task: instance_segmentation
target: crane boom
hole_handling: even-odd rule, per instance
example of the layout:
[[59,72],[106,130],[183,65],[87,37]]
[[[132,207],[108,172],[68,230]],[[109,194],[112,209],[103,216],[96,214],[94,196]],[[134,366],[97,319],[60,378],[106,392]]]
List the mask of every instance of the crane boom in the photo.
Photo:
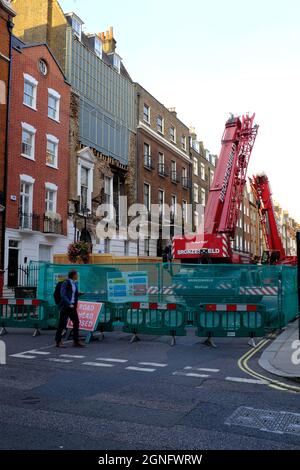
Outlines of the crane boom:
[[234,262],[230,241],[234,239],[236,227],[245,186],[248,166],[251,155],[258,131],[258,126],[254,124],[255,113],[252,117],[246,115],[241,118],[232,116],[226,123],[222,141],[222,146],[212,186],[211,186],[204,218],[204,234],[197,235],[188,241],[183,237],[176,237],[173,241],[173,254],[176,259],[190,260],[209,258],[216,262]]

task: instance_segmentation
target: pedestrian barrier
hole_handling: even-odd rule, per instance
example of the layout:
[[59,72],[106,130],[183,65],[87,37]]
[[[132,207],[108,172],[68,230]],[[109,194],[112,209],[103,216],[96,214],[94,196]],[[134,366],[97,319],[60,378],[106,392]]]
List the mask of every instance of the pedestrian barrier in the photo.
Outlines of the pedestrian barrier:
[[19,328],[30,328],[34,329],[34,336],[38,335],[40,329],[49,327],[49,318],[45,314],[45,302],[37,299],[0,299],[0,335],[7,333],[6,327]]
[[186,313],[183,307],[177,304],[151,303],[145,303],[135,302],[127,306],[123,320],[124,324],[123,331],[127,333],[132,333],[133,335],[132,341],[137,340],[138,338],[137,334],[144,334],[164,336],[168,335],[172,338],[171,342],[175,345],[175,336],[186,336]]
[[198,336],[248,337],[261,336],[270,331],[282,328],[298,315],[297,280],[297,268],[288,266],[224,265],[197,265],[173,263],[152,263],[138,264],[134,263],[115,265],[59,265],[47,263],[34,264],[34,272],[38,272],[37,298],[44,301],[42,321],[46,321],[48,326],[55,327],[57,322],[58,310],[54,303],[53,294],[56,284],[65,279],[71,269],[77,269],[79,276],[79,290],[86,293],[82,300],[93,302],[105,303],[97,329],[102,333],[113,330],[117,323],[121,324],[124,332],[131,333],[136,338],[138,334],[181,336],[186,334],[186,329],[190,326],[196,327]]
[[266,308],[262,305],[256,304],[229,304],[225,305],[221,304],[207,304],[205,305],[201,305],[199,312],[195,313],[196,323],[198,330],[197,334],[201,337],[260,337],[264,335],[265,317]]

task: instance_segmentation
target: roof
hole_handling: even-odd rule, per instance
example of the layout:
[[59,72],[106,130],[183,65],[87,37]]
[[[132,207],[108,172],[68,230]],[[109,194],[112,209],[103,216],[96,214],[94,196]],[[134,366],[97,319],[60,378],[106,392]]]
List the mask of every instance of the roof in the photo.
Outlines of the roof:
[[16,12],[13,10],[12,5],[10,1],[11,0],[0,0],[0,6],[8,13],[12,16],[16,16]]
[[47,43],[43,42],[37,43],[26,43],[21,40],[15,36],[13,34],[12,39],[12,46],[15,50],[22,51],[22,49],[27,49],[35,47],[42,47],[40,46],[46,47],[61,73],[66,83],[70,85],[70,84],[65,75],[61,67],[53,53],[49,47]]

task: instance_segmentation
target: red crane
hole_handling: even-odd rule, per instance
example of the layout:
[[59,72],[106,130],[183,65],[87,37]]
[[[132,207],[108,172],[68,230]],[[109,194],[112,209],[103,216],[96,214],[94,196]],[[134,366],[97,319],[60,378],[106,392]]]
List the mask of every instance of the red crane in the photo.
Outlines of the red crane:
[[254,124],[255,114],[253,116],[231,117],[226,123],[225,129],[222,140],[222,147],[212,186],[209,193],[208,201],[204,216],[204,233],[186,237],[173,237],[173,255],[175,259],[180,259],[185,262],[237,263],[242,262],[239,256],[232,251],[231,242],[234,238],[246,181],[247,169],[258,131],[258,126]]
[[278,228],[272,199],[272,193],[268,177],[264,174],[253,177],[250,181],[253,194],[256,200],[259,213],[262,230],[267,249],[263,256],[263,262],[271,264],[288,264],[297,265],[297,257],[287,256],[282,241]]

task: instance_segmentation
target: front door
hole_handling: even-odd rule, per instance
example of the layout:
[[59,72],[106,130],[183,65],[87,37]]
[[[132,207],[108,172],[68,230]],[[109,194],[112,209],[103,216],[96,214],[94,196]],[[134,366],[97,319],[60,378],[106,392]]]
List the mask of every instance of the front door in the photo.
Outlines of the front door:
[[18,277],[19,255],[19,242],[11,240],[9,241],[8,262],[8,287],[16,287],[18,284]]

